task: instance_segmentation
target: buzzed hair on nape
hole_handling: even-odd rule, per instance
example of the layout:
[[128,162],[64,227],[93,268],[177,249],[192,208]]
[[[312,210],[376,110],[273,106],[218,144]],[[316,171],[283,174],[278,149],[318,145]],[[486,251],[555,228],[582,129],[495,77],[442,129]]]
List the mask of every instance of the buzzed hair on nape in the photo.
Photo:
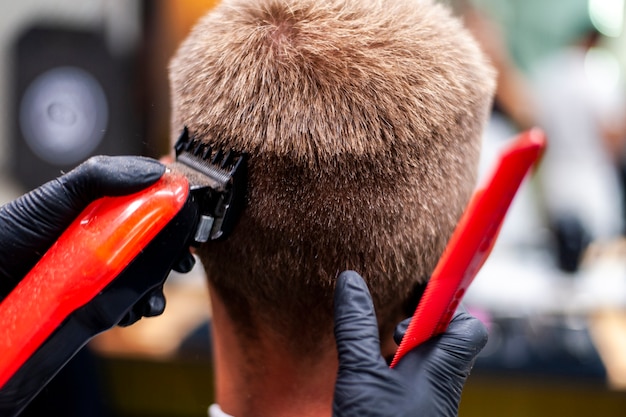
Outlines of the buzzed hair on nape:
[[321,340],[332,339],[332,293],[337,273],[352,268],[364,276],[372,293],[383,338],[390,334],[415,288],[429,277],[474,188],[483,127],[489,114],[494,87],[494,74],[475,41],[446,7],[429,0],[236,0],[224,2],[199,21],[170,63],[173,138],[187,125],[192,136],[215,145],[249,153],[248,203],[235,232],[225,241],[203,245],[198,251],[208,276],[236,322],[245,327],[250,338],[259,326],[269,326],[299,352],[314,352]]

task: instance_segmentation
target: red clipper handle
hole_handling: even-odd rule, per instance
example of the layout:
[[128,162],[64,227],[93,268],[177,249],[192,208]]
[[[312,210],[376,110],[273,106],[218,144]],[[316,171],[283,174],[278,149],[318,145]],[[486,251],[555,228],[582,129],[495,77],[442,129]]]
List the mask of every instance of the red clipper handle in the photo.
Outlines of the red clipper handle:
[[0,305],[0,389],[64,321],[73,312],[88,303],[112,282],[181,209],[189,196],[189,187],[186,177],[168,170],[156,184],[140,192],[127,196],[101,198],[87,207]]

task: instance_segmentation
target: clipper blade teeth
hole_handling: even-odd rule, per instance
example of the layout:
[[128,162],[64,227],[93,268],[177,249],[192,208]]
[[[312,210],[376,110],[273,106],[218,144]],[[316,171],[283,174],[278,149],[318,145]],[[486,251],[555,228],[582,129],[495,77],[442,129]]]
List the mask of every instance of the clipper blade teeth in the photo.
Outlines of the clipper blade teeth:
[[190,136],[188,128],[185,127],[174,147],[177,160],[213,178],[223,184],[228,183],[232,178],[235,171],[244,157],[244,154],[231,150],[224,151],[219,148],[214,148],[209,144],[204,143]]
[[224,151],[203,142],[191,136],[187,127],[185,127],[174,147],[176,155],[176,161],[186,167],[188,178],[194,178],[190,182],[190,187],[192,194],[200,209],[199,228],[194,239],[197,244],[212,240],[224,239],[233,229],[242,210],[246,203],[247,179],[247,154],[230,150]]

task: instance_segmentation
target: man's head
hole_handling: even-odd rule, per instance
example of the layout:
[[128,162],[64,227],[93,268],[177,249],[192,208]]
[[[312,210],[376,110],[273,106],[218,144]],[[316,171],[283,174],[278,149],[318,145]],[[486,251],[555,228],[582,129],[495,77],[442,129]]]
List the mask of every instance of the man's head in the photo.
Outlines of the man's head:
[[388,336],[410,302],[416,287],[428,279],[474,187],[481,133],[489,111],[494,87],[493,75],[474,41],[445,8],[426,0],[227,0],[200,21],[179,49],[170,66],[173,111],[172,134],[175,138],[186,125],[193,136],[222,147],[249,153],[248,203],[236,230],[226,241],[204,245],[198,250],[210,280],[234,319],[252,339],[260,329],[273,331],[297,352],[312,352],[332,338],[332,296],[335,276],[344,269],[354,269],[366,278],[374,300],[383,336]]

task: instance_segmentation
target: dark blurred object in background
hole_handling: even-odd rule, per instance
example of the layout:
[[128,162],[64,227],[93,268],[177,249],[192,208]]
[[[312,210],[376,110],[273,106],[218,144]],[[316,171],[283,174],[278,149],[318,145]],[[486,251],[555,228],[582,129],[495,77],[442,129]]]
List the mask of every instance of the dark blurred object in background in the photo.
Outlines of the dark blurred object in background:
[[97,360],[88,348],[84,348],[75,355],[70,361],[25,409],[19,417],[35,417],[52,416],[75,417],[108,417],[112,415],[108,409],[104,392],[100,379]]
[[551,229],[555,238],[555,254],[558,266],[563,272],[573,273],[577,271],[585,250],[591,242],[591,237],[577,217],[564,215],[557,218],[554,218],[551,225]]
[[529,317],[497,317],[489,326],[489,342],[476,361],[476,372],[509,373],[513,371],[530,376],[571,378],[575,377],[602,383],[606,377],[606,370],[590,336],[588,324],[584,318],[569,316],[549,316],[540,315]]
[[133,58],[112,55],[103,35],[96,30],[69,28],[37,24],[24,30],[15,42],[12,78],[13,93],[12,98],[11,170],[19,183],[28,189],[34,188],[74,167],[91,155],[100,154],[118,155],[125,154],[141,154],[143,137],[141,130],[139,105],[135,91],[137,73],[133,67]]

